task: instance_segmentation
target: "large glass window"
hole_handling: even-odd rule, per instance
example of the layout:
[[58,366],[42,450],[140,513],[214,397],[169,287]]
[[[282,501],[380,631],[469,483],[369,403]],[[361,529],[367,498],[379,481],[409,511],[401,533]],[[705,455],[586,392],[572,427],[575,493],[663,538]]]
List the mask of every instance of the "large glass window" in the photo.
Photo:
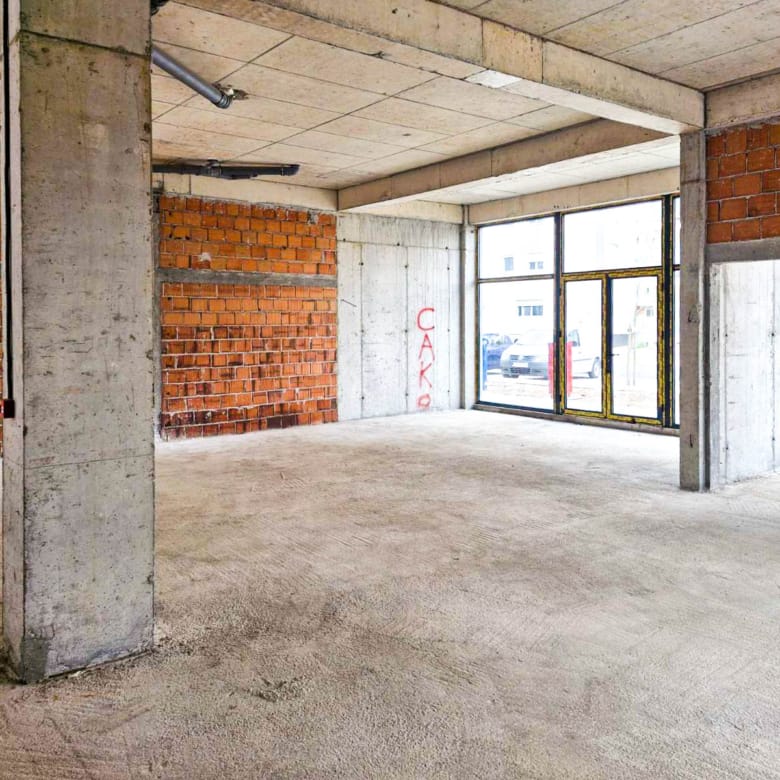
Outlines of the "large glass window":
[[479,229],[479,399],[481,403],[668,426],[679,423],[679,198],[669,196],[659,199],[485,227]]
[[564,215],[564,273],[660,266],[662,261],[662,241],[663,235],[662,200],[631,204]]
[[479,230],[479,266],[480,276],[484,278],[535,276],[552,274],[554,270],[554,246],[555,228],[554,219],[550,217],[492,226]]
[[483,284],[480,289],[480,350],[481,400],[491,403],[547,410],[552,410],[554,404],[553,377],[555,314],[553,278]]

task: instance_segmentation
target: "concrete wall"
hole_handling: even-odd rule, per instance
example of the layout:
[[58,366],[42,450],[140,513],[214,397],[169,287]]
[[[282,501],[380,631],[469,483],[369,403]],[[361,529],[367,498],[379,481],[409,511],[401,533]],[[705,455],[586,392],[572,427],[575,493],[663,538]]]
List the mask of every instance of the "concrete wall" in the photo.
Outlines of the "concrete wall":
[[711,320],[710,325],[711,397],[711,469],[713,486],[745,479],[780,468],[780,389],[780,357],[777,353],[777,334],[780,327],[780,261],[722,263],[713,266],[710,275]]
[[774,471],[780,467],[780,448],[775,441],[780,429],[780,362],[776,350],[777,333],[780,326],[780,125],[777,120],[715,132],[707,138],[707,257],[709,315],[708,319],[708,378],[709,484],[713,487]]
[[354,214],[339,215],[337,230],[339,261],[338,288],[338,408],[340,420],[419,412],[429,409],[447,409],[460,407],[460,226],[447,223]]

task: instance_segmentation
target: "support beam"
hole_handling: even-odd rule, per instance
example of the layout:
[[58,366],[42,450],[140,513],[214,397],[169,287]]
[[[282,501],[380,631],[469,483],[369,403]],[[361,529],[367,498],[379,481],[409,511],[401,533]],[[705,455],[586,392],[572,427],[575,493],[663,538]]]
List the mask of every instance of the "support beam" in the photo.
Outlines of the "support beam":
[[683,489],[698,491],[709,489],[709,456],[710,452],[709,399],[708,389],[710,380],[708,337],[708,276],[705,256],[706,236],[706,177],[705,136],[702,131],[681,136],[681,222],[680,345],[680,484]]
[[706,95],[706,128],[719,128],[774,118],[780,116],[780,72],[715,90]]
[[153,380],[149,29],[149,0],[108,3],[95,0],[64,4],[31,0],[18,0],[11,4],[9,103],[4,110],[12,132],[9,146],[11,219],[2,222],[11,239],[10,275],[4,277],[14,305],[10,333],[5,334],[14,358],[4,373],[6,396],[13,381],[16,415],[4,421],[3,494],[3,642],[13,670],[21,679],[32,681],[142,651],[151,646],[153,634]]
[[[701,92],[641,72],[430,0],[374,0],[369,11],[362,0],[344,0],[337,2],[322,0],[183,0],[187,4],[251,20],[294,34],[301,34],[306,21],[313,20],[340,30],[371,36],[384,41],[408,46],[445,59],[479,67],[483,70],[469,79],[489,86],[498,85],[512,92],[616,121],[674,134],[701,128],[704,123],[704,101]],[[342,36],[338,44],[349,48],[349,39]],[[319,33],[327,38],[326,30],[320,24]],[[337,42],[335,33],[328,42]]]
[[495,178],[526,170],[606,151],[658,140],[664,136],[658,132],[606,120],[597,120],[590,122],[448,160],[339,190],[339,209],[343,210],[371,204],[413,197],[432,191],[464,184],[481,182],[488,184]]
[[563,188],[474,204],[469,207],[471,221],[477,225],[551,213],[619,203],[677,192],[680,186],[679,168],[675,167],[625,176]]

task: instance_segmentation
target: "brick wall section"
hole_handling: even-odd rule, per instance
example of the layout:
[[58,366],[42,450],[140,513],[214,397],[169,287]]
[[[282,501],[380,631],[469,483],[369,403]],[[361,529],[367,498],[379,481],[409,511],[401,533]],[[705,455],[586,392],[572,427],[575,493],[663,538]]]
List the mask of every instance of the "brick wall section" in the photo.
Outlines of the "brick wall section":
[[[335,217],[330,214],[188,198],[160,197],[160,267],[192,269],[189,281],[163,281],[160,290],[161,352],[162,389],[160,431],[163,438],[188,437],[251,431],[336,421],[336,265]],[[219,281],[205,283],[197,279],[198,269],[218,271]],[[320,285],[302,284],[301,275],[321,276],[327,275]],[[242,271],[242,284],[231,283],[232,271]],[[245,284],[247,273],[258,275],[258,284]],[[259,274],[274,273],[273,284]],[[286,284],[284,274],[296,274]]]
[[760,239],[780,236],[780,123],[765,124],[730,129],[707,138],[707,241],[711,243]]
[[186,268],[202,270],[336,275],[336,230],[335,215],[243,203],[216,201],[206,199],[162,196],[159,201],[160,219],[160,253],[159,264],[161,268]]

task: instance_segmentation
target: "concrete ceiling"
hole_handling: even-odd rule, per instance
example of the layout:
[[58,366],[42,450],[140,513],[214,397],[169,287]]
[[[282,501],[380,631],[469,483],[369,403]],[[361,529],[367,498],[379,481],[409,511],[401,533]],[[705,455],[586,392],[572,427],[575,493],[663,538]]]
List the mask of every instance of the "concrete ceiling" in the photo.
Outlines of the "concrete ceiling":
[[[242,0],[182,0],[168,3],[152,20],[155,42],[209,80],[247,93],[226,111],[218,109],[154,67],[152,77],[154,159],[159,160],[218,158],[223,161],[301,164],[296,178],[263,177],[298,185],[338,190],[590,121],[594,114],[539,99],[523,80],[507,79],[477,64],[289,12],[285,9],[317,5],[299,0],[269,0],[265,3]],[[542,0],[435,0],[444,5],[485,18],[495,20],[602,58],[701,89],[776,67],[780,25],[780,0],[622,0],[573,0],[565,3]],[[678,165],[677,141],[673,139],[651,147],[616,149],[582,158],[425,194],[425,198],[457,203],[474,203]],[[554,90],[543,94],[551,101],[556,99]]]
[[[159,45],[207,79],[242,90],[248,97],[222,111],[154,67],[152,76],[154,159],[205,158],[252,162],[301,163],[301,170],[293,182],[307,186],[338,188],[590,120],[591,115],[462,80],[482,69],[453,62],[446,63],[451,75],[383,59],[171,1],[153,19],[153,38]],[[421,53],[421,64],[429,66],[430,55]]]
[[441,4],[494,20],[624,65],[699,89],[707,89],[776,69],[780,66],[780,0],[570,0],[566,2],[551,2],[547,0],[435,0]]

